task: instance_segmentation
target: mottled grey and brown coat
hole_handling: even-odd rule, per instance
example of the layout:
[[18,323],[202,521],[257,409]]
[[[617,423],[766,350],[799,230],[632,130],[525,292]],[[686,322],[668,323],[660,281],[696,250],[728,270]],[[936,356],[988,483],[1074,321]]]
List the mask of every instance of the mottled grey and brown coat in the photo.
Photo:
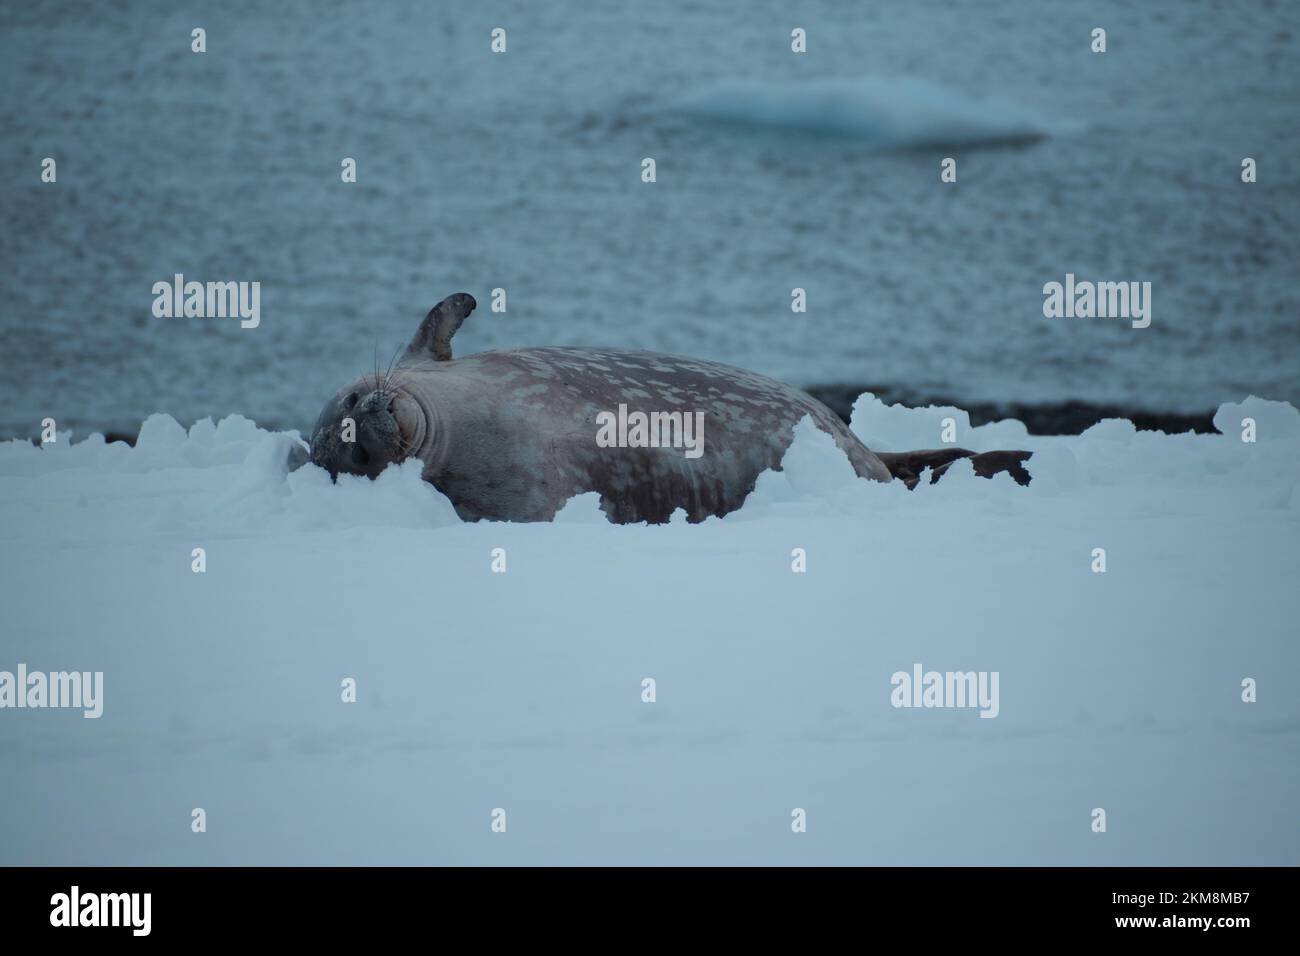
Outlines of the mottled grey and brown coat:
[[[718,363],[641,351],[589,348],[546,347],[491,351],[452,360],[450,338],[476,304],[464,293],[450,296],[431,311],[397,365],[386,374],[365,377],[341,389],[322,412],[311,440],[311,460],[331,471],[376,476],[388,463],[416,456],[424,462],[423,477],[445,494],[463,519],[548,520],[574,495],[596,491],[611,522],[664,522],[680,507],[693,522],[739,509],[763,470],[779,469],[796,425],[805,416],[837,442],[860,477],[889,482],[892,470],[916,483],[908,463],[939,467],[969,453],[958,449],[887,456],[874,454],[828,409],[806,393],[766,377]],[[673,447],[602,447],[596,440],[601,412],[615,413],[620,405],[645,412],[704,414],[703,453],[694,458]],[[976,456],[977,471],[997,470],[986,456]],[[352,419],[354,441],[345,440],[345,419]]]

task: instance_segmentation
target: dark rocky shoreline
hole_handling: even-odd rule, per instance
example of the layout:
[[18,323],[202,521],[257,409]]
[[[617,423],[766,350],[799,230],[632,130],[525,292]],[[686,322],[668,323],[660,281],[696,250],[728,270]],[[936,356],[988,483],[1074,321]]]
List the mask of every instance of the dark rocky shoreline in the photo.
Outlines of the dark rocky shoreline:
[[[850,419],[853,404],[862,393],[871,392],[888,404],[900,403],[910,407],[933,405],[953,406],[967,410],[972,425],[980,425],[1001,419],[1014,418],[1023,422],[1032,435],[1078,435],[1104,418],[1129,418],[1139,430],[1157,430],[1172,434],[1188,432],[1211,433],[1216,431],[1212,423],[1213,410],[1200,413],[1162,412],[1074,400],[1043,404],[968,402],[951,396],[927,394],[891,386],[824,384],[803,387],[805,391],[826,405],[847,423]],[[116,429],[103,431],[107,442],[121,441],[134,446],[137,434]],[[261,427],[273,430],[296,427],[280,423],[261,423]],[[38,442],[34,435],[9,437],[25,437]],[[87,433],[78,429],[79,437]]]
[[1214,433],[1213,418],[1214,410],[1193,414],[1155,411],[1073,400],[1055,403],[988,403],[964,401],[951,396],[923,394],[895,387],[829,384],[808,386],[803,389],[826,405],[848,423],[853,404],[861,393],[870,392],[887,404],[900,403],[909,407],[920,407],[930,405],[953,406],[967,410],[973,427],[1009,417],[1024,422],[1029,433],[1037,435],[1077,435],[1105,418],[1123,418],[1131,420],[1139,430],[1157,430],[1172,434],[1188,432]]

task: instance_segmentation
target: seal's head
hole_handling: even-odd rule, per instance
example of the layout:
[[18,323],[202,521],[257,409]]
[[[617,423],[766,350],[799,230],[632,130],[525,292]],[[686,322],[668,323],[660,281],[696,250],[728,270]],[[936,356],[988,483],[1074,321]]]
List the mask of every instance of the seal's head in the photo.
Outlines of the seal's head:
[[473,296],[459,292],[442,301],[429,312],[394,369],[362,378],[339,391],[323,410],[312,433],[310,461],[329,471],[332,477],[345,473],[377,477],[389,463],[402,461],[421,452],[430,437],[437,434],[431,423],[432,412],[404,386],[404,369],[423,363],[451,361],[451,337],[476,306]]
[[311,461],[329,471],[332,477],[345,473],[376,477],[389,463],[402,461],[419,451],[425,433],[425,416],[420,404],[399,385],[385,378],[367,376],[344,388],[325,406],[314,429],[311,441]]

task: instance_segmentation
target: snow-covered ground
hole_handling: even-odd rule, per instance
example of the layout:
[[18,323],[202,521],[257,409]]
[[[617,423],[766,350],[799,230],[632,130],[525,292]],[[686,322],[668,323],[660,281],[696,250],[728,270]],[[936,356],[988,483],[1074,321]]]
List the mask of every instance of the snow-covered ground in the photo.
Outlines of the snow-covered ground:
[[[464,524],[409,465],[370,482],[284,468],[295,435],[265,432],[238,416],[185,429],[161,415],[147,421],[135,449],[101,442],[0,445],[0,524],[4,617],[0,669],[103,671],[103,717],[85,720],[78,710],[0,710],[0,864],[430,863],[1300,864],[1300,668],[1300,412],[1254,399],[1219,410],[1217,436],[1138,434],[1124,421],[1105,422],[1078,438],[1028,438],[1014,421],[968,430],[959,411],[888,409],[869,396],[858,401],[853,428],[879,449],[937,446],[941,418],[955,417],[964,446],[1034,448],[1032,486],[974,478],[965,464],[914,492],[858,481],[827,439],[803,425],[781,473],[767,473],[742,511],[701,525],[609,526],[589,498],[576,498],[552,525]],[[892,674],[924,669],[999,673],[999,712],[891,707]],[[1242,702],[1243,679],[1258,681],[1258,702]],[[1258,442],[1240,440],[1244,417],[1256,420]],[[192,809],[206,810],[207,832],[191,832]],[[206,549],[206,573],[192,572],[192,549]],[[1093,808],[1105,808],[1107,832],[1092,832]],[[793,549],[805,549],[807,572],[791,572]],[[357,702],[341,701],[344,679],[356,680]],[[1094,548],[1106,549],[1106,573],[1093,573]],[[807,832],[792,832],[794,809],[806,811]],[[643,702],[643,679],[654,678],[656,702]],[[494,809],[505,810],[506,832],[492,832]],[[505,549],[506,572],[491,570],[496,548]]]

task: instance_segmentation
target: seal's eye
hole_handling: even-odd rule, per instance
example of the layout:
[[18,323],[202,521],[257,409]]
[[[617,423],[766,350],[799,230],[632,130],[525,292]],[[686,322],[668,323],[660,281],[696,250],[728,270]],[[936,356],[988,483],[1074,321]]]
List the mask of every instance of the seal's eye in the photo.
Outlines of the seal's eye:
[[344,404],[346,409],[350,410],[356,406],[359,396],[354,392],[349,395]]

